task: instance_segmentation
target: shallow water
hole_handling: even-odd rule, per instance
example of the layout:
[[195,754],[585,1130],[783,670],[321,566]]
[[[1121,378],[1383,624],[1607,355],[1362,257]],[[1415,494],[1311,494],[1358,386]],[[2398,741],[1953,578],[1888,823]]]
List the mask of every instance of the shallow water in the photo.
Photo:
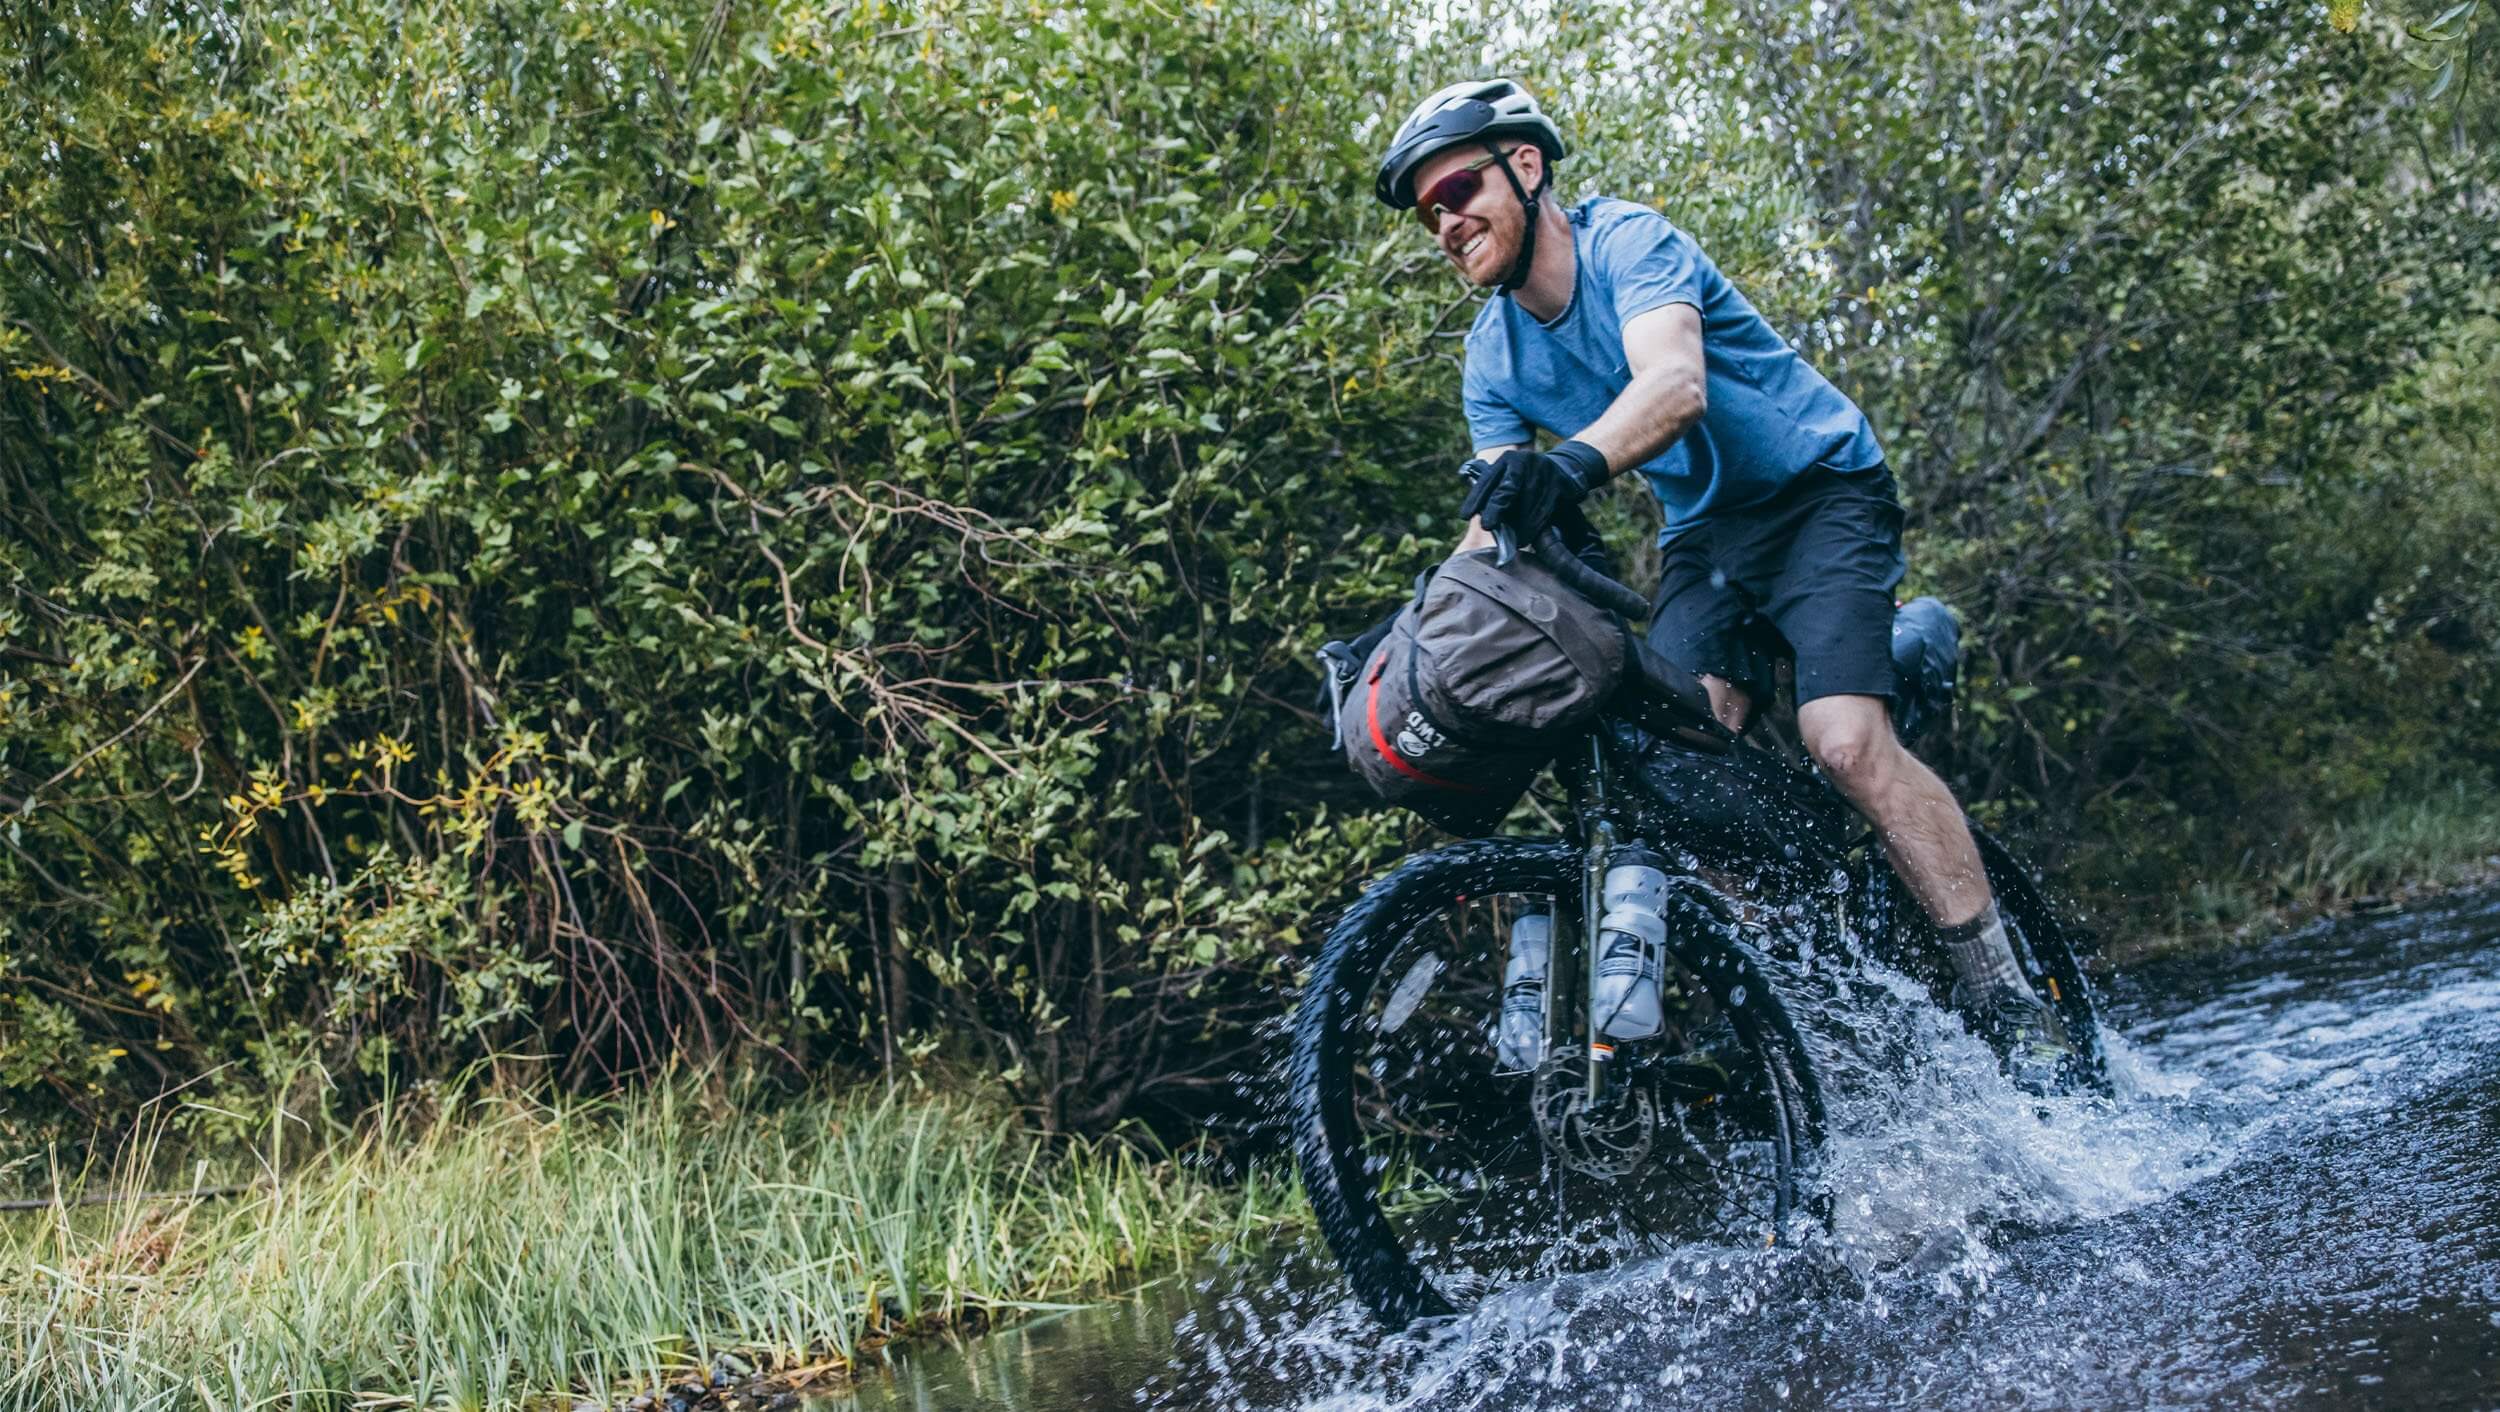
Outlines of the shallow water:
[[1826,1178],[1839,1198],[1832,1238],[1800,1251],[1697,1250],[1607,1274],[1513,1289],[1463,1318],[1386,1337],[1352,1304],[1325,1253],[1299,1248],[1234,1255],[1131,1298],[969,1341],[897,1351],[891,1372],[818,1409],[1054,1412],[1070,1409],[1605,1409],[1654,1407],[2307,1407],[2500,1408],[2500,893],[2483,892],[2403,915],[2314,926],[2238,952],[2150,964],[2112,987],[2122,1096],[2114,1107],[2033,1104],[1997,1082],[1975,1044],[1919,1006],[1881,1004],[1865,1053],[1916,1054],[1836,1111]]

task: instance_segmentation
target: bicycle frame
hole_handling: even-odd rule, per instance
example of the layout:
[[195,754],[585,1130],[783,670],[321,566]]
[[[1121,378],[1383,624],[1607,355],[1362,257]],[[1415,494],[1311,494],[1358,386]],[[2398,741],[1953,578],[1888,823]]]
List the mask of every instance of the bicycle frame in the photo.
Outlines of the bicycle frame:
[[[1553,767],[1567,797],[1573,839],[1583,858],[1582,885],[1573,915],[1557,915],[1548,961],[1544,1024],[1547,1055],[1579,1054],[1587,1112],[1601,1111],[1615,1098],[1616,1046],[1601,1036],[1587,1007],[1595,991],[1605,872],[1618,845],[1629,842],[1694,844],[1701,852],[1746,856],[1761,845],[1693,818],[1665,828],[1672,810],[1635,787],[1636,762],[1613,758],[1608,741],[1623,739],[1603,723],[1559,755]],[[1746,794],[1741,827],[1784,839],[1789,855],[1783,862],[1826,876],[1868,835],[1859,816],[1815,775],[1771,751],[1739,745],[1689,753],[1650,736],[1657,749],[1672,751],[1660,767],[1687,780],[1703,780],[1718,772]],[[1573,907],[1573,899],[1557,898],[1557,914]],[[1846,820],[1854,838],[1835,826]]]
[[[1915,939],[1900,929],[1917,904],[1908,900],[1863,817],[1810,767],[1775,750],[1740,744],[1722,748],[1687,748],[1648,731],[1632,717],[1611,715],[1562,752],[1553,767],[1567,798],[1572,842],[1583,856],[1581,895],[1557,898],[1543,1019],[1547,1056],[1579,1055],[1586,1113],[1601,1112],[1616,1099],[1622,1063],[1587,1009],[1595,988],[1605,872],[1617,846],[1632,842],[1670,850],[1703,867],[1739,869],[1763,899],[1782,905],[1823,893],[1831,901],[1812,924],[1814,944],[1845,942],[1899,962]],[[2069,1024],[2088,1028],[2098,1023],[2065,926],[2012,853],[1972,820],[1972,836],[2001,903],[2018,922],[2016,956],[2030,974],[2048,977],[2046,998],[2074,1011]],[[2101,1061],[2095,1040],[2091,1059],[2097,1084]]]

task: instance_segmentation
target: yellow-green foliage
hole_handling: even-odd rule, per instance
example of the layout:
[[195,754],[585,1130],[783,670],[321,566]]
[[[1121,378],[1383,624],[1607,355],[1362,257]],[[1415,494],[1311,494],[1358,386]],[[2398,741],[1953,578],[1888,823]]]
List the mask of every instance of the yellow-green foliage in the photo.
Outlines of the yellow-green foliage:
[[1246,1066],[1314,918],[1403,842],[1404,826],[1322,809],[1302,673],[1326,623],[1369,615],[1446,533],[1446,469],[1460,449],[1427,333],[1447,304],[1396,289],[1417,252],[1328,172],[1361,164],[1359,66],[1396,55],[1380,20],[1332,38],[1295,7],[936,5],[922,11],[646,0],[624,6],[260,7],[245,22],[108,4],[60,6],[16,23],[0,140],[8,252],[0,257],[0,640],[0,929],[0,1081],[23,1114],[103,1121],[184,1078],[333,1105],[494,1052],[542,1054],[565,1083],[602,1083],[681,1051],[883,1062],[937,1045],[1019,1081],[1051,1120],[1098,1126]]

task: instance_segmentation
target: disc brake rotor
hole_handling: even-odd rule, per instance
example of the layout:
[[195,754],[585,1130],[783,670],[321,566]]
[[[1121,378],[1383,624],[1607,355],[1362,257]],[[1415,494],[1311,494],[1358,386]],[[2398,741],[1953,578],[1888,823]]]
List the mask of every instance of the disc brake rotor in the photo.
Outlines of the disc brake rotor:
[[1657,1108],[1645,1086],[1618,1085],[1612,1099],[1598,1110],[1589,1109],[1584,1067],[1571,1056],[1551,1056],[1537,1071],[1531,1097],[1536,1130],[1545,1147],[1572,1172],[1606,1181],[1621,1178],[1639,1169],[1651,1153],[1658,1129]]

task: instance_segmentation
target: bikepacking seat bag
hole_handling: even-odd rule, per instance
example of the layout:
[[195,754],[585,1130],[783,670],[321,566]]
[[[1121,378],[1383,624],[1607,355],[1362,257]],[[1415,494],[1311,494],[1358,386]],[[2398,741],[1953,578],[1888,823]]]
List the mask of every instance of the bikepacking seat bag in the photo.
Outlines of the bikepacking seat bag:
[[1354,771],[1384,800],[1409,807],[1439,827],[1462,836],[1486,834],[1499,824],[1542,766],[1600,711],[1622,677],[1627,631],[1621,619],[1572,591],[1528,553],[1503,566],[1488,549],[1455,554],[1435,572],[1361,667],[1337,710],[1340,742]]

